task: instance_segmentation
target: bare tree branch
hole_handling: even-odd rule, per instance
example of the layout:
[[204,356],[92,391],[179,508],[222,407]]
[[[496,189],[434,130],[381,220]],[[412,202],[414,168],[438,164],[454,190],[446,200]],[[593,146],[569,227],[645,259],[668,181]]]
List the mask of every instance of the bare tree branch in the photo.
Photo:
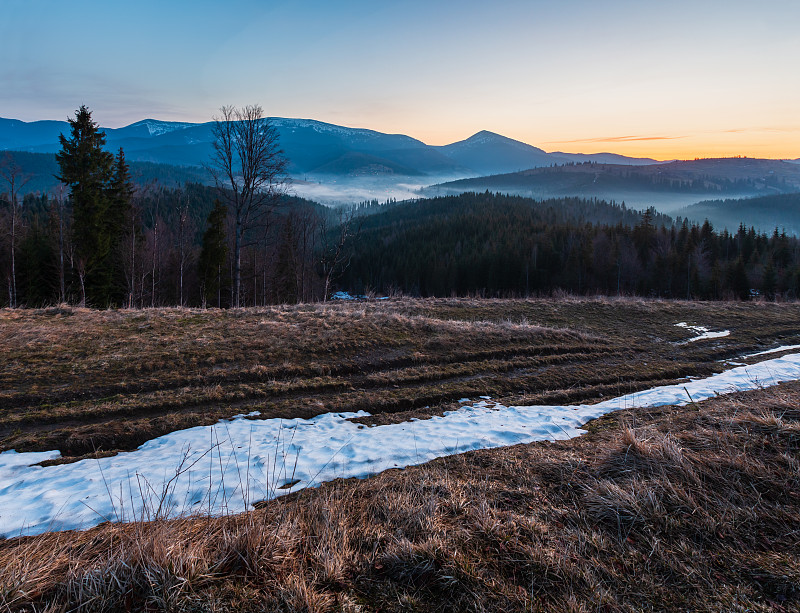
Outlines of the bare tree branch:
[[321,267],[324,280],[324,290],[323,301],[327,301],[332,283],[338,275],[342,274],[349,266],[352,259],[352,246],[360,234],[363,221],[363,217],[358,216],[356,207],[339,208],[337,231],[335,235],[329,230],[327,218],[323,218],[319,226],[322,249],[321,262]]
[[250,105],[239,109],[232,106],[222,106],[213,126],[214,149],[208,169],[223,199],[227,200],[234,224],[233,283],[233,303],[235,307],[241,306],[241,256],[244,234],[268,216],[288,187],[287,162],[279,145],[278,133],[259,105]]

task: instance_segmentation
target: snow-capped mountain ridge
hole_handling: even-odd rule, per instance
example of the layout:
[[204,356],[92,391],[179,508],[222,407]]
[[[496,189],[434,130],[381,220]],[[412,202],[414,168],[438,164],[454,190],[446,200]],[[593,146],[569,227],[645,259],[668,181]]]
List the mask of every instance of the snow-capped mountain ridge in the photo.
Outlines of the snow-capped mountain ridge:
[[[510,172],[573,161],[564,155],[550,154],[534,146],[488,131],[481,131],[464,140],[442,146],[432,146],[405,134],[388,134],[365,128],[353,128],[305,118],[271,117],[271,122],[278,132],[280,145],[290,162],[290,174],[312,175],[317,172],[361,177],[367,169],[373,175],[376,169],[392,169],[392,174],[457,178]],[[200,167],[209,159],[213,140],[213,122],[198,123],[165,121],[147,118],[119,128],[105,128],[107,148],[112,151],[123,148],[128,160]],[[0,150],[13,150],[40,153],[55,153],[60,149],[58,135],[70,133],[67,121],[26,122],[0,118]]]
[[295,133],[299,130],[311,130],[321,135],[334,136],[344,139],[352,143],[366,143],[384,140],[391,140],[393,146],[410,147],[428,147],[423,142],[403,134],[388,134],[365,128],[356,128],[346,127],[310,119],[303,119],[271,117],[270,121],[274,127]]
[[199,124],[184,122],[172,122],[152,119],[148,118],[131,124],[119,129],[134,128],[142,127],[146,128],[151,136],[157,136],[178,130],[182,130]]

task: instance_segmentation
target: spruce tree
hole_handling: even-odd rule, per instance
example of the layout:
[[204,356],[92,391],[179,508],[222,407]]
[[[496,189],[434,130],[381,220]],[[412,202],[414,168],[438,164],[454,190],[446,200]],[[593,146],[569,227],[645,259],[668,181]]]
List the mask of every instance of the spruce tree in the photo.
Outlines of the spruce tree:
[[[131,293],[126,285],[126,255],[131,256],[126,250],[130,250],[128,243],[130,239],[135,247],[140,234],[140,230],[133,208],[133,198],[135,190],[122,148],[120,148],[118,153],[114,160],[113,175],[108,189],[108,196],[109,204],[105,224],[110,244],[109,259],[107,267],[111,276],[108,297],[108,302],[112,304],[122,304],[125,300],[126,294]],[[133,275],[133,270],[128,272]],[[127,298],[131,301],[132,297]]]
[[729,270],[729,287],[740,300],[749,300],[750,296],[750,287],[743,258],[739,257],[731,266]]
[[198,264],[204,305],[208,303],[215,303],[221,308],[221,287],[222,267],[224,266],[227,254],[227,240],[225,226],[227,215],[227,208],[217,198],[207,220],[207,228],[203,237],[202,248]]
[[102,148],[105,143],[105,134],[92,119],[90,111],[83,104],[76,112],[75,118],[68,119],[70,126],[70,137],[59,136],[61,150],[55,155],[61,172],[57,179],[69,186],[73,213],[72,227],[76,269],[80,285],[81,303],[102,306],[109,304],[113,273],[108,265],[111,248],[111,238],[107,232],[106,219],[109,207],[108,187],[112,177],[113,155]]

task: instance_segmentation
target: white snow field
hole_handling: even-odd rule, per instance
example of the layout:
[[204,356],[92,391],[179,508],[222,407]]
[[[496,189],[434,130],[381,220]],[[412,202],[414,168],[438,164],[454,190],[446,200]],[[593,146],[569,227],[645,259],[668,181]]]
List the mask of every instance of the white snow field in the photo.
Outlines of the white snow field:
[[145,443],[136,450],[104,458],[46,467],[33,464],[59,456],[58,451],[25,453],[10,451],[0,454],[0,535],[11,537],[54,530],[85,529],[106,520],[123,521],[204,513],[217,515],[247,510],[252,503],[339,477],[364,477],[389,468],[420,464],[437,457],[468,451],[543,440],[566,439],[582,434],[581,425],[604,414],[623,408],[680,405],[735,391],[750,390],[800,378],[800,354],[793,354],[675,385],[658,387],[591,405],[561,406],[502,406],[487,399],[465,405],[440,417],[371,427],[353,423],[347,419],[367,413],[328,413],[312,419],[277,419],[255,420],[239,417],[210,426],[177,431]]

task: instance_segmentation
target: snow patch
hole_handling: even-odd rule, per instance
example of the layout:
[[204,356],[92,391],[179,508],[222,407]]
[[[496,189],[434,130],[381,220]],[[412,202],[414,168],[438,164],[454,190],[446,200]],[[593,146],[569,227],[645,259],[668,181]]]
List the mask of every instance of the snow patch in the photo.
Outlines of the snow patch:
[[358,144],[370,143],[384,137],[398,137],[398,141],[402,140],[403,144],[408,145],[425,147],[424,143],[406,135],[394,134],[387,134],[364,128],[351,128],[309,119],[289,118],[270,117],[269,122],[275,127],[293,132],[299,129],[310,129],[320,134],[335,135],[351,143]]
[[58,457],[58,452],[17,453],[10,451],[0,454],[0,534],[9,537],[52,530],[85,529],[106,520],[123,521],[155,517],[174,517],[195,513],[219,515],[247,510],[254,503],[339,477],[365,477],[390,468],[420,464],[439,457],[468,451],[545,440],[563,440],[582,434],[581,426],[590,420],[619,409],[684,404],[701,401],[724,393],[756,389],[800,378],[800,354],[793,354],[752,365],[739,367],[705,378],[630,394],[592,405],[556,406],[503,406],[486,397],[429,419],[369,427],[349,421],[369,413],[327,413],[311,419],[247,419],[243,417],[179,431],[148,441],[136,450],[110,457],[45,467],[34,464]]
[[353,296],[347,292],[343,291],[338,291],[331,294],[330,300],[339,300],[350,301],[357,300],[358,297]]
[[767,350],[740,356],[740,359],[743,359],[755,357],[763,355],[781,352],[785,351],[794,350],[800,349],[800,345],[786,345]]
[[170,122],[150,119],[146,119],[134,123],[126,127],[134,127],[143,126],[148,129],[150,136],[157,136],[171,132],[188,128],[197,125],[197,124],[182,122]]
[[683,342],[686,343],[716,338],[726,337],[730,335],[730,330],[715,331],[711,331],[707,328],[702,326],[691,325],[685,322],[681,322],[674,325],[694,332],[698,336],[696,336]]

